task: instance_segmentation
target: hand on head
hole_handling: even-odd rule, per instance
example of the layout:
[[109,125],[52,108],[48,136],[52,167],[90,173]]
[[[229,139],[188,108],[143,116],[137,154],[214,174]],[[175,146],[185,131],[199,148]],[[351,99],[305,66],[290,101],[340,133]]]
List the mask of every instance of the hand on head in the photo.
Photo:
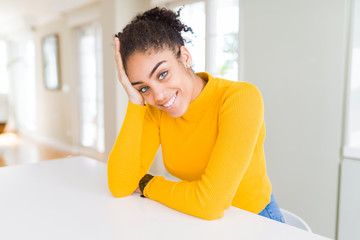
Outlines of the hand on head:
[[129,101],[135,104],[140,105],[144,105],[144,99],[137,89],[134,88],[131,83],[126,73],[123,65],[122,58],[120,52],[120,41],[118,37],[115,37],[114,43],[115,57],[117,69],[118,77],[118,79],[124,88],[129,98]]

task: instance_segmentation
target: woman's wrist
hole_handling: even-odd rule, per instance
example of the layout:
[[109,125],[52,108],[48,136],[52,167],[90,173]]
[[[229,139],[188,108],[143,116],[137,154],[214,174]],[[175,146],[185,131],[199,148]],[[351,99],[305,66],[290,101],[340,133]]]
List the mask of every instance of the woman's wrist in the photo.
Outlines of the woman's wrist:
[[144,197],[145,198],[144,194],[144,190],[146,186],[151,180],[154,176],[149,174],[145,174],[141,180],[139,182],[139,188],[141,192],[141,197]]
[[133,99],[129,98],[129,101],[134,104],[142,106],[145,106],[144,100]]

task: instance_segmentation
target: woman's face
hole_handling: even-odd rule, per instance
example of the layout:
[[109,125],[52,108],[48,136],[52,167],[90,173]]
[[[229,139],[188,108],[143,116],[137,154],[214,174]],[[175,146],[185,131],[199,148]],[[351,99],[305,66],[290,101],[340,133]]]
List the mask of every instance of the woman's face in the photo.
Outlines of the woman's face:
[[134,88],[136,88],[143,96],[147,103],[167,112],[172,117],[177,118],[183,116],[186,112],[191,102],[198,96],[202,89],[199,90],[196,83],[198,80],[190,68],[191,56],[185,47],[180,47],[181,55],[177,59],[172,50],[166,49],[157,52],[151,51],[147,53],[143,53],[137,52],[130,56],[127,63],[127,75]]

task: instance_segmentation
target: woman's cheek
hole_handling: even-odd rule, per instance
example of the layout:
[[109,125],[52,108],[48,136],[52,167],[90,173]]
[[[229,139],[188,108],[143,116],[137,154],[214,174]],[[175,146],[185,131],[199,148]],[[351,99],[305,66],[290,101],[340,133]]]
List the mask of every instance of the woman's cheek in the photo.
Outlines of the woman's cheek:
[[151,105],[154,106],[154,102],[152,97],[148,95],[143,95],[144,99],[145,99],[146,103]]

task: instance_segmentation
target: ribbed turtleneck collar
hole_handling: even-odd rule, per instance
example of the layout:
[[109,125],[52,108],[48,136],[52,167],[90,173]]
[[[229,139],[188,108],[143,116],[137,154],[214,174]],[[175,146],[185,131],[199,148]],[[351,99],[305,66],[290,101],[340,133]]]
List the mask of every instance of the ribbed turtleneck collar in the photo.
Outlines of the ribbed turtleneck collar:
[[197,73],[197,75],[207,82],[203,89],[197,98],[192,102],[190,104],[187,111],[181,118],[185,120],[196,118],[197,116],[201,116],[201,113],[206,109],[208,105],[208,101],[211,100],[211,96],[213,92],[215,86],[215,82],[213,77],[208,73],[204,72],[199,72],[201,73]]

